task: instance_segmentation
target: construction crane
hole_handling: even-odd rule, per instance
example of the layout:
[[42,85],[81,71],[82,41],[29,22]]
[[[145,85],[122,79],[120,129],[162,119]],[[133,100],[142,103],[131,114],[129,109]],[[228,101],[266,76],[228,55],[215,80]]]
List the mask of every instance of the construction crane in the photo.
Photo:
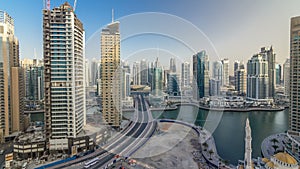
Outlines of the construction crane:
[[74,0],[73,11],[75,12],[77,0]]
[[50,10],[50,0],[47,0],[47,5],[46,3],[47,9],[48,10]]

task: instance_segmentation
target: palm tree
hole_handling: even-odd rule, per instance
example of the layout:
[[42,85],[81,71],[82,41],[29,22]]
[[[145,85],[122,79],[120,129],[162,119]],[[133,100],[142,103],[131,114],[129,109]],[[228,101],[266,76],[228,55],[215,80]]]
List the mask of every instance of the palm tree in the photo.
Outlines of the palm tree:
[[280,147],[277,145],[273,145],[272,147],[274,148],[274,152],[276,152],[276,150]]
[[204,151],[206,151],[208,147],[208,144],[205,142],[202,144],[204,148]]
[[211,156],[214,152],[211,148],[208,152],[210,155],[210,159],[211,161]]
[[274,146],[274,144],[280,142],[275,138],[274,138],[270,140],[273,144]]

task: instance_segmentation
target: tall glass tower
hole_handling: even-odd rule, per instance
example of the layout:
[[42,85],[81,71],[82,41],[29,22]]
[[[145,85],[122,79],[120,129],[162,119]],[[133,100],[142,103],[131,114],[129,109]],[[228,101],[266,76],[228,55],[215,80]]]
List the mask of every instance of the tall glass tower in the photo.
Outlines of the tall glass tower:
[[197,85],[193,87],[197,87],[197,92],[195,92],[194,98],[197,99],[210,96],[209,95],[209,66],[208,55],[207,55],[205,50],[202,51],[194,55],[193,56],[193,74],[196,84]]

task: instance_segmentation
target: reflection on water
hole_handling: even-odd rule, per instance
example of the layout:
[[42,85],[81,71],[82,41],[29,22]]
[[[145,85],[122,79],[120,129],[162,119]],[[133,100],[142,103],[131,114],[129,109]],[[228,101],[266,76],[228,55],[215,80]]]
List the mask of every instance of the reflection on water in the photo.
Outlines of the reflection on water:
[[[225,112],[220,116],[219,112],[209,112],[205,110],[199,110],[194,106],[181,106],[179,110],[166,111],[162,113],[160,112],[153,112],[153,116],[157,118],[175,119],[184,121],[189,122],[193,122],[197,125],[203,126],[210,131],[214,131],[213,134],[216,142],[219,155],[225,159],[229,160],[231,163],[236,164],[239,159],[244,159],[244,130],[246,118],[249,117],[250,123],[252,130],[252,135],[253,157],[261,156],[260,147],[263,139],[272,134],[276,133],[285,132],[288,128],[288,110],[281,111],[277,112],[271,112],[257,111],[245,113],[246,112]],[[216,130],[213,129],[214,126],[217,126]],[[218,120],[221,122],[218,125]]]

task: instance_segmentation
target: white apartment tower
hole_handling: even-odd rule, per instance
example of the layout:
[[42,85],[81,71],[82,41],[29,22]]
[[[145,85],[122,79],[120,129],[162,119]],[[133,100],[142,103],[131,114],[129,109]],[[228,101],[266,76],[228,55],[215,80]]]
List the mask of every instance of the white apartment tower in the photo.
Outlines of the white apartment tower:
[[188,62],[184,62],[183,64],[182,62],[181,77],[181,88],[185,88],[190,87],[190,75],[191,77],[190,70],[190,63]]
[[45,9],[43,11],[43,45],[45,73],[45,122],[46,136],[48,141],[55,140],[65,140],[68,138],[75,138],[82,131],[86,121],[86,111],[85,88],[85,59],[84,55],[85,35],[83,25],[74,12],[72,8],[67,2],[51,10]]

